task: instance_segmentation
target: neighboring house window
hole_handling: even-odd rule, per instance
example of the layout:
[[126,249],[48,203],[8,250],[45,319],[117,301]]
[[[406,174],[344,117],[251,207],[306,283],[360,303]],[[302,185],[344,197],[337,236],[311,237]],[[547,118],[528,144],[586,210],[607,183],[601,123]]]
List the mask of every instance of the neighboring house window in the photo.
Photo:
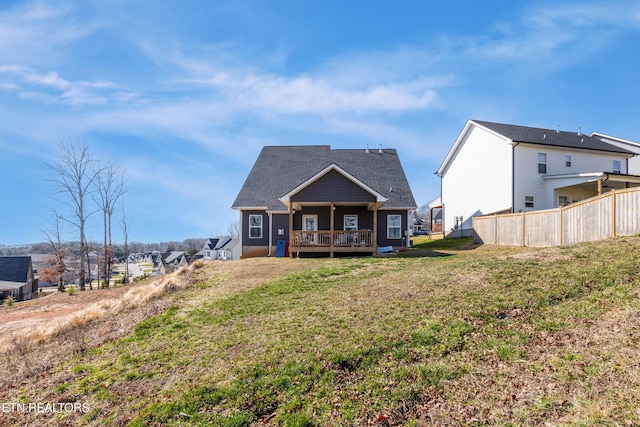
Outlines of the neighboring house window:
[[559,196],[559,205],[560,207],[565,206],[567,206],[569,203],[568,197],[566,196]]
[[532,196],[525,196],[525,208],[533,208],[534,206],[534,197]]
[[621,161],[619,160],[613,160],[613,172],[616,173],[621,173]]
[[262,238],[262,215],[249,215],[249,238]]
[[566,155],[565,158],[565,166],[567,167],[571,167],[571,157],[570,155]]
[[387,215],[387,239],[401,239],[401,215]]
[[538,173],[545,174],[546,174],[547,166],[547,160],[546,153],[538,153]]
[[356,215],[345,215],[344,218],[344,230],[347,231],[357,231],[358,229],[358,216]]

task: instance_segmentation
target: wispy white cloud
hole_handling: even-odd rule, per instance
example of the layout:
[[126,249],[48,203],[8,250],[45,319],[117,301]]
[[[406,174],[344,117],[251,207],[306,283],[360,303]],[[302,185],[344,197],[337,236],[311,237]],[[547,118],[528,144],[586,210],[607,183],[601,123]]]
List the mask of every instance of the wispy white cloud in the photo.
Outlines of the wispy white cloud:
[[98,104],[104,104],[108,102],[109,94],[104,90],[109,90],[115,86],[113,82],[103,81],[72,81],[64,78],[54,71],[40,73],[28,67],[16,65],[5,65],[0,67],[0,81],[5,89],[17,92],[20,98],[40,100],[47,103],[63,103],[71,105]]
[[494,33],[464,38],[463,43],[467,45],[463,52],[476,58],[484,58],[488,60],[515,60],[529,62],[536,62],[557,55],[559,60],[562,55],[569,63],[579,51],[581,59],[598,49],[604,48],[616,34],[627,30],[640,31],[640,6],[635,2],[621,1],[604,3],[557,3],[552,6],[537,7],[532,6],[523,10],[518,19],[512,22],[501,22],[494,24]]

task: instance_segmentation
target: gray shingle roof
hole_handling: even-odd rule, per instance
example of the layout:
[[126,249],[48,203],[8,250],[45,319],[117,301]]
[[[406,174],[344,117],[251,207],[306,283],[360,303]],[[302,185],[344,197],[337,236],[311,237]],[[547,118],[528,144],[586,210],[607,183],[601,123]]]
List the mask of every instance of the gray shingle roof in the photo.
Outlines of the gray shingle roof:
[[364,149],[333,149],[329,146],[265,146],[262,150],[232,206],[233,208],[264,207],[270,210],[279,210],[286,211],[286,208],[278,199],[330,165],[335,164],[362,182],[388,199],[383,207],[415,207],[416,204],[401,164],[395,149],[383,149],[383,153],[379,153],[377,149],[373,149],[367,154]]
[[0,256],[0,281],[27,283],[28,278],[29,266],[31,260],[31,256]]
[[495,123],[477,120],[471,120],[474,122],[516,142],[583,149],[628,154],[633,154],[632,152],[605,142],[599,136],[590,136],[573,132],[560,131],[515,125]]

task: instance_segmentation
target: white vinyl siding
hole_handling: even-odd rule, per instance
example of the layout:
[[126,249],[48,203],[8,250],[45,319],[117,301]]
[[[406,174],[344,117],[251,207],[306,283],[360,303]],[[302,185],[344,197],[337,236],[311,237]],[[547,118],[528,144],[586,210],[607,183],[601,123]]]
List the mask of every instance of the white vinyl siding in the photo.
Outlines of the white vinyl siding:
[[[541,153],[540,146],[522,143],[515,147],[515,164],[514,169],[515,173],[513,194],[515,202],[514,211],[519,212],[525,210],[524,196],[533,196],[535,201],[535,209],[545,209],[558,207],[558,195],[566,195],[573,199],[578,195],[583,199],[591,196],[586,193],[577,194],[576,192],[558,194],[545,187],[545,181],[539,173],[537,168],[538,154]],[[622,169],[621,173],[626,173],[624,157],[619,154],[582,150],[576,150],[560,147],[545,147],[546,161],[546,176],[608,171],[612,168],[613,160],[621,160]],[[567,156],[571,156],[571,167],[569,171],[566,165]],[[554,184],[549,181],[549,185]]]
[[512,180],[512,147],[510,142],[495,135],[481,128],[472,126],[442,176],[442,203],[444,207],[443,218],[443,231],[448,234],[455,225],[455,216],[463,217],[463,230],[470,235],[472,217],[500,211],[511,208],[512,202],[511,184]]

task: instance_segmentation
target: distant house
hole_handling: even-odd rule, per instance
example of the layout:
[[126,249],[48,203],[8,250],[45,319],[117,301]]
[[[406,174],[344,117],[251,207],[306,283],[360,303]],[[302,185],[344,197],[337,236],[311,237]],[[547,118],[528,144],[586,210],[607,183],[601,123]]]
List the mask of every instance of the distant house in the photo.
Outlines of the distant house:
[[217,259],[222,260],[236,260],[241,258],[242,252],[242,247],[240,244],[240,238],[233,238],[226,236],[225,238],[221,239],[216,249]]
[[203,259],[208,260],[217,259],[217,254],[215,251],[216,246],[220,240],[220,238],[208,238],[205,242],[203,249],[202,248]]
[[407,246],[412,222],[410,212],[417,207],[397,153],[395,149],[333,149],[329,146],[268,146],[263,148],[232,207],[240,212],[242,257],[275,255],[277,240],[289,241],[289,253],[320,253],[332,256],[336,253],[374,253],[378,246]]
[[10,296],[16,301],[30,300],[37,295],[38,289],[38,282],[34,277],[34,273],[31,258],[30,256],[0,256],[0,302]]
[[159,272],[163,274],[169,273],[177,270],[181,267],[188,265],[188,261],[186,252],[182,251],[172,251],[161,254],[161,264]]
[[634,158],[640,151],[640,144],[597,133],[585,135],[580,132],[570,132],[473,120],[469,120],[456,140],[437,172],[441,179],[441,203],[443,211],[443,230],[449,236],[472,235],[472,217],[500,213],[508,213],[546,209],[562,206],[601,194],[608,191],[640,185],[640,164]]
[[428,207],[430,214],[430,231],[433,233],[441,233],[443,230],[442,226],[443,218],[442,206],[441,197],[437,196],[435,199],[428,203],[427,207]]

